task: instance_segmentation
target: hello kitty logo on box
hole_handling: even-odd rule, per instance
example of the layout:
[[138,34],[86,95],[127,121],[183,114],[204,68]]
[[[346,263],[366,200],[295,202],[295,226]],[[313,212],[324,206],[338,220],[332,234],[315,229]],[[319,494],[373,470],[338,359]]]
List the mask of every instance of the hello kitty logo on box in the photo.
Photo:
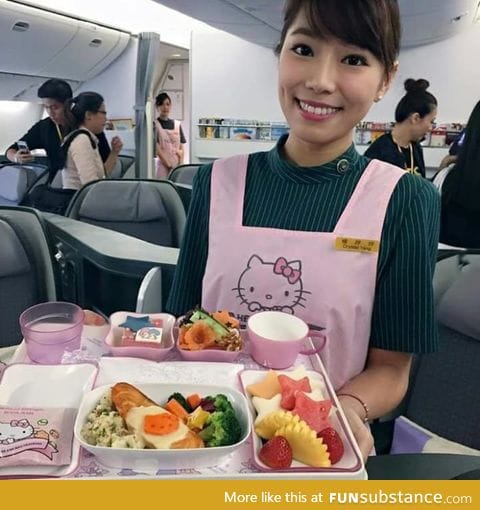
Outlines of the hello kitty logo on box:
[[50,436],[48,432],[40,429],[36,431],[26,418],[19,420],[12,420],[8,423],[0,422],[0,458],[3,458],[18,455],[28,450],[32,450],[41,454],[52,460],[54,454],[58,452],[55,446],[50,441]]
[[0,467],[19,465],[32,465],[37,464],[60,465],[69,464],[71,457],[71,449],[73,437],[72,428],[75,413],[73,409],[52,409],[18,408],[0,407]]

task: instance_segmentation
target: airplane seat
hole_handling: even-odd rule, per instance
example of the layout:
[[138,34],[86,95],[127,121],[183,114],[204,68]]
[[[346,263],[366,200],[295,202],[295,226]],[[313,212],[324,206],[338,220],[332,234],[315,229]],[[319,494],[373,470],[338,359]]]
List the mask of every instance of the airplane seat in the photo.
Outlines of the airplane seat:
[[50,185],[53,188],[59,188],[61,189],[63,187],[62,172],[60,169],[55,175]]
[[108,178],[113,179],[119,179],[124,177],[126,173],[129,169],[135,163],[135,159],[133,156],[123,155],[119,155],[116,164]]
[[123,233],[157,245],[179,248],[185,225],[186,215],[182,202],[174,185],[167,181],[143,180],[121,180],[107,179],[90,182],[79,190],[71,202],[66,214],[68,217],[94,225]]
[[138,292],[135,312],[144,314],[149,313],[157,313],[161,310],[163,310],[163,294],[162,290],[163,282],[163,278],[162,269],[159,267],[152,267],[147,273],[142,280]]
[[179,184],[188,185],[192,186],[194,178],[197,172],[201,165],[199,164],[183,164],[185,165],[180,165],[173,169],[169,175],[168,180],[174,183]]
[[0,320],[1,324],[0,347],[5,347],[19,344],[22,338],[19,322],[19,316],[24,310],[33,305],[42,302],[56,299],[56,293],[52,259],[45,227],[41,218],[35,210],[29,208],[0,206]]
[[33,164],[29,165],[20,165],[11,163],[0,166],[0,205],[11,206],[20,204],[25,195],[38,185],[44,183],[48,180],[48,170],[46,166]]
[[480,316],[478,312],[478,304],[480,300],[480,263],[477,259],[474,263],[464,264],[454,280],[438,301],[437,310],[440,343],[438,352],[416,356],[412,368],[409,389],[403,404],[403,415],[396,420],[391,453],[419,453],[428,452],[459,453],[480,455],[480,436],[478,432],[478,418],[480,414]]

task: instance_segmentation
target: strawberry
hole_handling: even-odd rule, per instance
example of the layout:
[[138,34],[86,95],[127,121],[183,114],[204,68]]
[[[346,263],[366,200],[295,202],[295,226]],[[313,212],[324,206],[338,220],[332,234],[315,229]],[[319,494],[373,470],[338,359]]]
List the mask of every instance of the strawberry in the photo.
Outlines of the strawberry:
[[290,467],[292,460],[292,449],[286,438],[282,436],[274,436],[263,445],[259,452],[259,457],[262,462],[273,469],[281,469]]
[[317,437],[322,439],[325,445],[327,446],[327,450],[330,456],[330,461],[332,465],[338,462],[342,457],[344,453],[344,446],[342,441],[339,435],[335,429],[331,427],[328,427],[317,433]]

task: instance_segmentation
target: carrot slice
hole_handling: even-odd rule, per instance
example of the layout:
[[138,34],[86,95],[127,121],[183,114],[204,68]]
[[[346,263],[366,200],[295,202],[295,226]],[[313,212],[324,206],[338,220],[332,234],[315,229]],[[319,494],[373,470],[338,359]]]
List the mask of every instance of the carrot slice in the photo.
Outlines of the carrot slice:
[[143,428],[145,433],[155,435],[166,435],[171,433],[175,431],[179,428],[179,423],[180,421],[178,417],[172,414],[168,413],[162,413],[160,414],[150,415],[146,415],[144,419],[144,424]]
[[201,400],[201,397],[197,394],[192,394],[188,396],[187,396],[186,400],[193,410],[197,408],[200,404]]
[[228,310],[225,309],[220,311],[214,312],[211,314],[214,319],[219,322],[225,326],[232,328],[238,328],[239,326],[239,322],[236,318],[229,314]]
[[188,414],[184,407],[176,400],[172,398],[164,407],[167,410],[174,415],[180,419],[184,421],[188,418]]
[[216,334],[203,320],[199,320],[184,332],[181,343],[186,345],[188,350],[199,350],[207,348],[215,344]]

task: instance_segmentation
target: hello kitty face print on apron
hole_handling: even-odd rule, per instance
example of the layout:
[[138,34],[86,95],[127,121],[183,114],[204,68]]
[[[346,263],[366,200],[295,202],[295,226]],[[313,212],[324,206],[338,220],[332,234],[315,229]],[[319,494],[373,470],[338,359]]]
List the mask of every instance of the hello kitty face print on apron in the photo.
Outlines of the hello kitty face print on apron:
[[390,197],[398,181],[404,174],[403,170],[375,160],[367,166],[333,232],[308,232],[246,226],[242,225],[244,194],[248,157],[243,155],[214,162],[211,179],[211,189],[208,256],[202,287],[202,306],[209,311],[228,309],[245,325],[250,315],[262,310],[278,310],[300,316],[312,329],[323,330],[327,337],[327,342],[321,356],[336,388],[363,369],[368,351],[371,317],[375,292],[378,250],[367,252],[342,249],[338,240],[351,239],[374,240],[377,246],[380,239],[385,215]]

